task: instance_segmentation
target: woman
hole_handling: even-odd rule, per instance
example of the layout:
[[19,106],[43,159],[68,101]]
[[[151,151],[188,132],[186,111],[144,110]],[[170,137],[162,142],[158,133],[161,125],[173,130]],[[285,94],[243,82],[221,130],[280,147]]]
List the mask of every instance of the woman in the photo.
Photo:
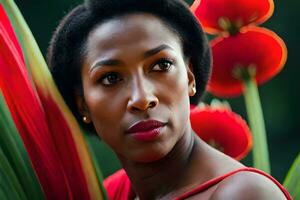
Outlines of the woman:
[[90,0],[71,11],[60,24],[52,39],[48,56],[49,65],[60,91],[74,114],[85,128],[96,132],[102,140],[108,144],[117,155],[125,171],[121,170],[106,180],[104,184],[111,199],[181,199],[185,198],[198,199],[285,199],[289,198],[287,193],[276,181],[257,170],[247,168],[240,163],[208,146],[192,132],[189,117],[189,105],[198,103],[208,80],[210,68],[210,53],[207,41],[200,26],[185,4],[179,0]]

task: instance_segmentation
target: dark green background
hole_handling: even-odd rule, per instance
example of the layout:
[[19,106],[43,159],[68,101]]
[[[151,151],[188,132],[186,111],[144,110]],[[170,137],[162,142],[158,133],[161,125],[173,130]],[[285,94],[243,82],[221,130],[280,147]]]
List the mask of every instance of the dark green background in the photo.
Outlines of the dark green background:
[[[282,181],[294,159],[300,151],[300,119],[299,115],[300,107],[300,78],[298,77],[300,73],[299,65],[300,53],[300,17],[299,15],[300,1],[296,0],[275,0],[275,11],[273,16],[267,22],[262,25],[276,32],[285,42],[288,48],[288,60],[286,65],[282,72],[274,78],[259,88],[265,117],[270,153],[272,168],[272,175],[280,181]],[[45,55],[47,47],[53,32],[61,19],[69,10],[82,1],[78,0],[15,0],[28,23],[40,47]],[[94,143],[97,149],[102,169],[105,177],[110,174],[119,167],[115,157],[108,151],[106,145],[100,144],[95,138]],[[238,98],[228,100],[234,111],[246,118],[243,96]],[[251,166],[251,154],[243,162]],[[205,102],[209,102],[212,96],[207,94],[205,98]]]

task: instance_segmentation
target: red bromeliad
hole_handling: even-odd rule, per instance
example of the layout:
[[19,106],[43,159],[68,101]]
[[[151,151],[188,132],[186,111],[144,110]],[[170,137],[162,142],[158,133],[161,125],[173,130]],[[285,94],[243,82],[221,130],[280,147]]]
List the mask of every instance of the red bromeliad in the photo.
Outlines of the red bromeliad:
[[199,137],[212,146],[237,160],[240,160],[246,156],[252,146],[252,139],[249,127],[246,123],[240,116],[233,112],[229,108],[223,107],[213,107],[206,105],[201,107],[197,107],[191,110],[190,117],[192,128]]
[[[1,13],[0,46],[0,71],[1,77],[0,82],[0,86],[13,118],[21,136],[34,167],[46,194],[46,196],[61,199],[68,199],[71,194],[67,183],[65,174],[60,163],[58,154],[53,145],[51,145],[52,138],[45,120],[45,114],[40,102],[35,91],[33,89],[28,75],[26,69],[21,51],[11,27],[2,7],[1,5],[0,15]],[[42,141],[48,141],[47,145]]]
[[273,13],[274,9],[274,5],[273,0],[195,0],[191,8],[191,9],[195,14],[200,21],[204,28],[206,32],[211,34],[215,34],[223,32],[229,32],[234,31],[242,27],[246,26],[250,24],[260,24],[266,21]]
[[18,19],[22,35],[25,37],[24,41],[26,50],[29,55],[29,64],[31,69],[33,80],[31,80],[24,63],[22,52],[12,28],[1,4],[0,7],[0,86],[14,121],[24,143],[47,199],[103,199],[97,178],[85,143],[83,137],[80,133],[79,128],[62,102],[61,98],[52,82],[46,67],[42,67],[43,63],[43,59],[28,32],[20,14],[16,14],[17,12],[12,2],[8,3],[4,1],[3,4],[7,6]]

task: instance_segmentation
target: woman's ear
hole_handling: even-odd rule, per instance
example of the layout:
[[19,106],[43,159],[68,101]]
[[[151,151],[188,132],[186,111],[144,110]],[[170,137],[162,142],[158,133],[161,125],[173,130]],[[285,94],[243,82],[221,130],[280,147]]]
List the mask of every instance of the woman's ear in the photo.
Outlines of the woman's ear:
[[187,70],[188,81],[189,95],[190,96],[194,96],[196,93],[196,86],[195,77],[193,73],[193,68],[191,63],[189,60]]
[[82,94],[75,94],[76,105],[78,110],[82,117],[83,122],[88,124],[91,123],[91,117],[89,112],[88,107],[86,103]]

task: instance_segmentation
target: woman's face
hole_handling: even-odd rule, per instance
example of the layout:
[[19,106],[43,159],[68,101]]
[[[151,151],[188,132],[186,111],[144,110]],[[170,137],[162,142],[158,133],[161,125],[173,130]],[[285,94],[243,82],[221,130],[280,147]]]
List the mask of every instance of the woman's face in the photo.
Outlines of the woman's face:
[[194,77],[184,59],[181,43],[177,35],[170,30],[159,18],[149,14],[129,14],[124,16],[108,20],[98,26],[89,34],[87,42],[87,51],[81,73],[84,93],[84,97],[77,96],[77,104],[82,115],[90,118],[98,134],[120,157],[137,162],[151,162],[162,158],[169,153],[185,133],[190,130],[189,119],[189,96],[193,94]]

